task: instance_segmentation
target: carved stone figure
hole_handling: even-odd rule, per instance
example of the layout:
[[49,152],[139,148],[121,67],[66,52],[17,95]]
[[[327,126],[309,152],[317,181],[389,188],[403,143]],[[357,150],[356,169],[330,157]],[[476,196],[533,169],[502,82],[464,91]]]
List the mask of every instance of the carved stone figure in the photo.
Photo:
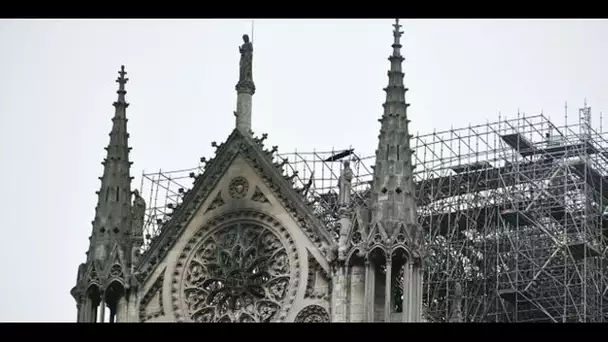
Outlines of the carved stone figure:
[[240,61],[240,65],[239,84],[253,83],[252,70],[253,49],[253,45],[249,40],[249,36],[245,34],[243,37],[244,44],[238,48],[241,55]]
[[344,167],[338,181],[339,191],[339,197],[338,201],[340,208],[340,214],[342,218],[340,222],[340,226],[338,246],[338,259],[342,261],[346,260],[346,255],[348,247],[348,235],[351,225],[349,221],[346,218],[350,201],[352,185],[353,173],[349,165],[349,161],[344,161]]
[[134,190],[133,194],[134,196],[132,207],[132,230],[135,235],[141,235],[143,232],[144,221],[146,206],[145,200],[141,197],[138,190]]
[[350,202],[350,194],[352,186],[353,172],[349,165],[349,161],[344,161],[344,168],[341,175],[339,179],[339,204],[342,206],[348,206]]

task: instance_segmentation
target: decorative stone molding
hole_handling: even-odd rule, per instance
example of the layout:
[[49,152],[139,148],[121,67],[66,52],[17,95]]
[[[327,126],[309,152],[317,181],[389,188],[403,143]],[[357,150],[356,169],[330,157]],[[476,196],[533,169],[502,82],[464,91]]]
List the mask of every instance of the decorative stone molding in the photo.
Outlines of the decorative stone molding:
[[[165,269],[163,269],[159,277],[155,281],[145,294],[140,302],[139,309],[139,318],[141,322],[147,321],[154,318],[165,315],[163,303],[163,288]],[[159,302],[159,308],[149,313],[148,308],[149,304],[153,301],[156,296]]]
[[87,274],[86,283],[85,289],[88,289],[91,285],[95,285],[99,287],[101,284],[101,280],[99,274],[97,270],[96,264],[93,260],[90,265]]
[[210,204],[206,210],[205,213],[216,209],[224,205],[225,203],[225,202],[222,197],[221,192],[218,192],[217,196],[215,198]]
[[269,201],[262,191],[256,186],[253,194],[251,198],[252,201],[263,203],[269,203]]
[[245,177],[239,176],[232,179],[229,184],[228,189],[228,193],[231,198],[236,199],[240,199],[246,196],[248,192],[249,188],[249,183]]
[[325,278],[328,284],[329,289],[329,284],[330,278],[328,274],[319,263],[312,254],[308,250],[308,265],[307,284],[306,291],[304,297],[309,298],[319,299],[324,298],[328,295],[328,289],[323,292],[319,292],[315,290],[316,276],[320,275]]

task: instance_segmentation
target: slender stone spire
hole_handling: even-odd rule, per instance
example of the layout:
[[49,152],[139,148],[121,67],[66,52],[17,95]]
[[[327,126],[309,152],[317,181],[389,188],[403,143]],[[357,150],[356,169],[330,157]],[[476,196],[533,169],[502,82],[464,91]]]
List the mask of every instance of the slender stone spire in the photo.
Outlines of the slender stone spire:
[[[99,178],[101,182],[95,214],[95,218],[92,222],[93,228],[86,262],[79,266],[76,285],[71,292],[76,301],[78,310],[77,322],[105,322],[107,317],[110,322],[127,320],[128,312],[128,301],[130,290],[131,268],[142,242],[141,231],[144,205],[136,192],[132,213],[131,196],[132,198],[129,154],[130,150],[128,141],[126,109],[129,105],[125,98],[126,93],[125,86],[128,80],[124,66],[121,67],[117,81],[119,85],[117,101],[113,103],[115,109],[109,143],[106,148],[107,154],[102,163],[104,167],[103,175]],[[109,315],[105,316],[106,309],[109,309]]]
[[126,109],[129,105],[125,98],[126,93],[125,86],[129,79],[125,78],[126,72],[124,66],[122,66],[116,81],[119,85],[117,101],[113,103],[115,110],[109,143],[106,148],[107,154],[103,161],[104,169],[101,179],[101,187],[98,193],[98,201],[95,218],[93,222],[93,231],[90,249],[88,255],[88,260],[98,260],[102,261],[106,259],[113,242],[123,242],[131,237],[131,183],[129,154],[130,150],[128,141]]
[[402,63],[405,59],[401,54],[401,46],[400,40],[402,33],[398,18],[394,25],[393,34],[394,38],[392,55],[388,58],[390,62],[390,69],[388,73],[388,86],[384,89],[386,93],[386,99],[383,105],[384,111],[380,120],[381,126],[375,164],[372,194],[372,222],[381,222],[386,233],[390,236],[398,224],[410,225],[415,223],[415,206],[413,190],[412,171],[410,140],[408,125],[407,109],[410,105],[406,103],[405,96],[408,89],[404,86],[404,74],[402,70]]
[[252,74],[253,50],[253,46],[249,39],[249,36],[245,34],[243,37],[244,44],[238,48],[241,55],[240,59],[239,76],[239,80],[236,86],[237,96],[237,107],[234,113],[236,117],[236,128],[245,134],[251,134],[252,97],[255,92],[255,87]]

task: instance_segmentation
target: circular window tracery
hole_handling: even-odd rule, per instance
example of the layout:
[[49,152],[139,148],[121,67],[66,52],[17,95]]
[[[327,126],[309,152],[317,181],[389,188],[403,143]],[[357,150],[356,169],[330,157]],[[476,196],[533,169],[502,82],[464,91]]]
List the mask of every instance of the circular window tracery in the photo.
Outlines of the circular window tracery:
[[229,184],[228,189],[229,196],[235,199],[239,199],[246,196],[249,189],[249,183],[246,178],[242,177],[243,176],[238,176],[231,180]]
[[300,311],[296,317],[295,320],[296,323],[326,323],[330,322],[330,318],[328,312],[322,307],[318,305],[309,305]]
[[189,320],[197,322],[266,322],[276,319],[283,306],[290,289],[291,277],[291,266],[288,250],[276,233],[261,223],[253,222],[234,222],[203,236],[198,235],[193,238],[189,254],[178,268],[181,278],[179,289],[181,298],[182,314]]

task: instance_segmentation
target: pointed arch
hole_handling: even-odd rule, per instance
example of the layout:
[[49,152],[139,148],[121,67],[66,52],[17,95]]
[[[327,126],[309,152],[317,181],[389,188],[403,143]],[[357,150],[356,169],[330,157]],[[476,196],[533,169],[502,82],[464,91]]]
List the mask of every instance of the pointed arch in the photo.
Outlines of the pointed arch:
[[378,244],[373,246],[372,246],[367,254],[369,259],[370,258],[379,260],[383,258],[385,260],[386,260],[388,256],[386,250],[383,245]]
[[381,243],[385,241],[388,241],[388,236],[386,232],[382,223],[383,222],[376,222],[372,223],[370,231],[368,237],[368,241],[372,241],[375,243]]
[[365,264],[365,258],[361,253],[361,249],[358,247],[356,247],[352,249],[348,255],[346,260],[346,264],[349,266],[361,266]]
[[123,281],[119,279],[114,279],[105,287],[104,294],[104,301],[110,312],[109,318],[109,322],[112,323],[116,322],[118,318],[124,318],[118,314],[126,303],[125,304],[126,289]]
[[84,304],[82,316],[82,321],[85,322],[92,322],[92,323],[97,321],[97,316],[98,308],[102,300],[102,292],[99,284],[95,283],[90,283],[86,289],[84,297]]
[[391,248],[390,253],[391,259],[393,259],[396,257],[404,260],[405,261],[410,260],[412,259],[412,255],[411,251],[406,245],[400,244],[396,245]]

